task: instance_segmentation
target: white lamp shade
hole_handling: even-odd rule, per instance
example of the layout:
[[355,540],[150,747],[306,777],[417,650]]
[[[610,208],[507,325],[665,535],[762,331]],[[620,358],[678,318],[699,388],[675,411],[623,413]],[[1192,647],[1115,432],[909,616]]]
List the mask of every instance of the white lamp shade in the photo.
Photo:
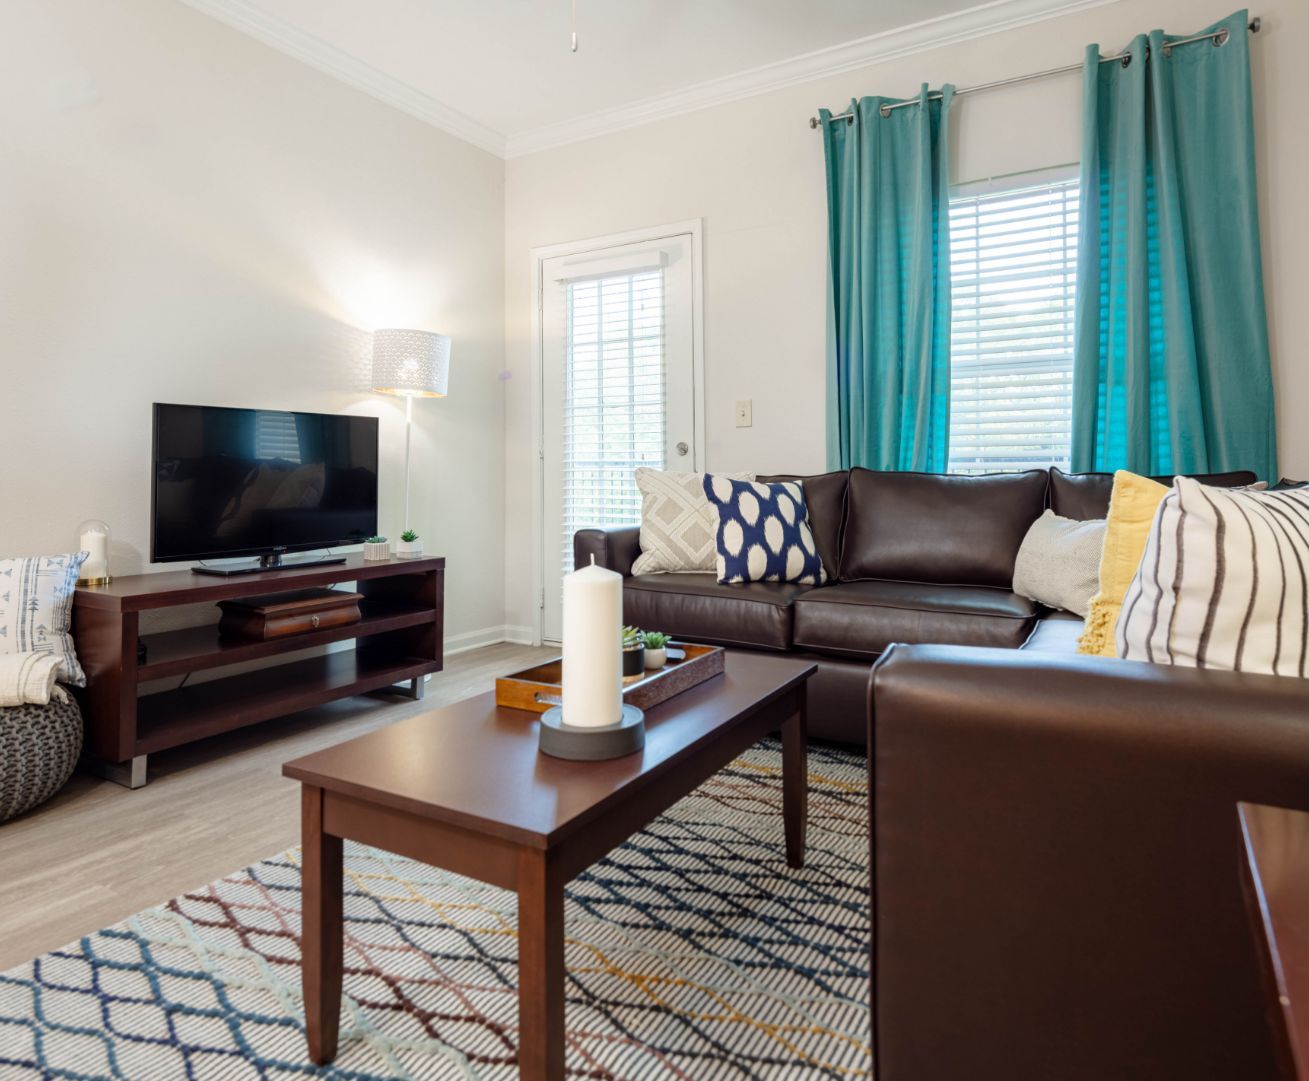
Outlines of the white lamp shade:
[[446,335],[410,329],[380,329],[373,333],[372,388],[378,392],[414,397],[443,397],[447,395],[450,351],[450,340]]

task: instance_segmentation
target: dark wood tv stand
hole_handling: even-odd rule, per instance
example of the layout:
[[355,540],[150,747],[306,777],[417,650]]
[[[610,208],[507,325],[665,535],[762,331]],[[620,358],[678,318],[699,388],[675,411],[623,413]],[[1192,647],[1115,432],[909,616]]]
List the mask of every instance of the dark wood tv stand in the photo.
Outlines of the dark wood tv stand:
[[[442,669],[444,557],[366,561],[354,554],[343,565],[280,569],[236,578],[210,579],[184,571],[121,577],[102,587],[78,588],[74,597],[72,634],[89,683],[79,695],[86,721],[88,758],[106,774],[133,789],[145,784],[147,755],[340,698],[410,682],[413,697],[422,697],[424,676]],[[363,596],[361,621],[354,624],[261,641],[221,639],[216,624],[140,634],[139,613],[352,581]],[[356,647],[145,694],[140,689],[144,683],[282,655],[353,638]],[[145,661],[138,662],[138,641],[146,645]]]

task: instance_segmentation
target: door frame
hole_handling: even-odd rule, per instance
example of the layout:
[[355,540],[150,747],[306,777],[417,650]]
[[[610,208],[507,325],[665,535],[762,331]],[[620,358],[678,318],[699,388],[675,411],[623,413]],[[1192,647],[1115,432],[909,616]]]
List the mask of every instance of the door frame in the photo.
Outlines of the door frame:
[[542,645],[545,587],[543,390],[543,263],[549,259],[585,253],[632,243],[655,242],[689,234],[691,239],[693,425],[695,452],[689,469],[699,472],[704,469],[706,428],[704,401],[703,218],[695,218],[664,225],[534,247],[530,250],[531,266],[531,393],[532,445],[535,454],[532,489],[532,643]]

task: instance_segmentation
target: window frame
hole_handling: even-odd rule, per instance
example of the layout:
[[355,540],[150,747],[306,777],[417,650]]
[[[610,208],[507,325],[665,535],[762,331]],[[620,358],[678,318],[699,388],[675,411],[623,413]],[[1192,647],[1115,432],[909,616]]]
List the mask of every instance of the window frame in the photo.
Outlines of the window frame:
[[[964,475],[1017,471],[1030,468],[1069,467],[1071,450],[1073,341],[1076,297],[1077,220],[1080,213],[1079,170],[1076,162],[1039,170],[1012,174],[952,186],[949,195],[952,231],[951,240],[951,406],[950,417],[951,443],[947,471]],[[1066,396],[1060,397],[1054,408],[1067,414],[1067,427],[1063,433],[1063,454],[1037,460],[992,461],[1003,453],[1000,448],[991,451],[979,446],[961,462],[955,436],[959,434],[955,409],[960,397],[956,393],[956,380],[960,378],[957,352],[961,344],[956,331],[960,321],[967,321],[971,313],[975,325],[981,321],[977,313],[983,305],[970,301],[960,312],[959,291],[965,288],[979,289],[978,277],[987,274],[974,253],[972,273],[959,274],[956,269],[959,259],[954,230],[955,205],[995,197],[992,205],[1008,195],[1017,198],[1041,191],[1059,189],[1064,217],[1068,218],[1067,203],[1071,200],[1073,218],[1066,224],[1064,255],[1062,259],[1051,258],[1052,267],[1062,268],[1052,273],[1052,277],[1063,277],[1065,305],[1047,321],[1037,321],[1037,326],[1060,325],[1061,348],[1057,351],[1067,360],[1051,363],[1051,370],[1031,373],[1044,379],[1044,383],[1034,382],[1034,387],[1049,386],[1057,375],[1067,387]],[[977,395],[969,397],[974,417],[981,413]],[[985,378],[985,366],[979,363],[969,366],[982,369],[981,377]],[[969,355],[984,359],[980,347]],[[1015,318],[1021,320],[1029,316],[1017,311]],[[1008,352],[1021,354],[1022,348],[1010,348]],[[999,340],[1013,342],[1015,338],[1001,336]],[[1039,244],[1039,237],[1022,243]],[[1043,399],[1053,398],[1054,394],[1038,394]],[[1035,299],[1017,303],[1036,304]],[[980,325],[972,333],[980,335]],[[1039,336],[1045,338],[1053,337],[1052,333]]]

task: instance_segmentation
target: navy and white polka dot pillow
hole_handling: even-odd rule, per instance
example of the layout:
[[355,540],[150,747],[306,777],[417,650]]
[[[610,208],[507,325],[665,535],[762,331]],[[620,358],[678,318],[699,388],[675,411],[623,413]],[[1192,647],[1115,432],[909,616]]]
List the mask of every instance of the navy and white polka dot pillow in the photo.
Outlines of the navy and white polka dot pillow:
[[807,519],[807,507],[802,486],[799,482],[764,482],[733,480],[721,475],[705,474],[704,491],[718,517],[716,536],[718,582],[725,584],[770,581],[819,585],[826,577]]

